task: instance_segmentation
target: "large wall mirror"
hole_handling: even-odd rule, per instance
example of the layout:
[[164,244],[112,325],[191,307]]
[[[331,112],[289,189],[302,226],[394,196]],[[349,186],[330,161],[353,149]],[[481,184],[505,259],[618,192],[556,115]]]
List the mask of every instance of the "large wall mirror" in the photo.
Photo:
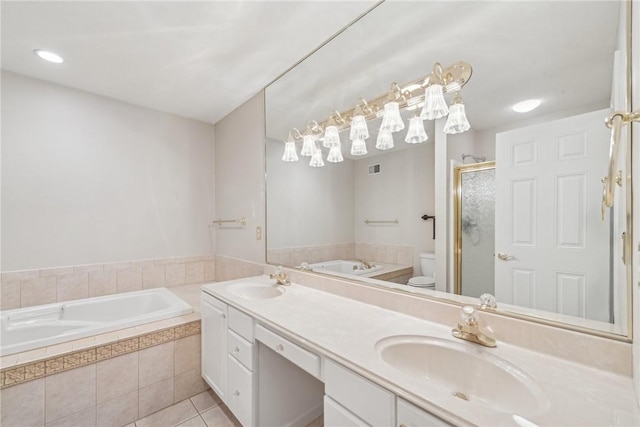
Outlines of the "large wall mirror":
[[[459,303],[476,302],[481,289],[496,294],[499,312],[629,341],[630,335],[628,266],[623,261],[623,235],[630,237],[626,134],[622,139],[621,178],[614,207],[601,211],[602,177],[607,174],[609,131],[602,122],[614,110],[628,110],[627,3],[623,1],[535,2],[405,2],[385,0],[266,89],[267,262],[300,268]],[[461,61],[470,65],[473,73],[460,91],[471,129],[461,134],[444,133],[445,119],[424,120],[428,141],[412,144],[405,142],[411,118],[419,114],[421,105],[402,110],[405,129],[393,134],[393,149],[375,149],[382,118],[368,120],[367,155],[351,155],[350,129],[340,133],[342,162],[330,162],[338,155],[316,141],[321,158],[301,155],[304,133],[321,135],[314,124],[340,120],[333,112],[346,112],[367,100],[384,99],[394,82],[404,86],[428,76],[437,62],[446,68]],[[456,190],[456,170],[491,161],[490,185],[474,177],[463,192]],[[493,219],[455,215],[456,204],[463,200],[474,203],[478,212],[491,212]],[[283,161],[284,142],[291,135],[299,161]],[[539,107],[525,113],[513,111],[513,104],[530,99],[540,100]],[[474,185],[486,185],[482,191],[493,191],[494,201],[473,196]],[[470,263],[464,267],[469,283],[460,282],[459,256]],[[469,252],[456,245],[457,231],[464,233]],[[452,105],[455,92],[447,92],[444,98]]]

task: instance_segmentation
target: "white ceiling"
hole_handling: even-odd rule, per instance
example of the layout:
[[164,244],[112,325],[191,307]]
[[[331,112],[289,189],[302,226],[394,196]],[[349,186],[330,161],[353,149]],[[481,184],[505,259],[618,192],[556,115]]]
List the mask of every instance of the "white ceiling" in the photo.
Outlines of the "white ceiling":
[[[211,123],[215,123],[257,93],[276,77],[375,4],[372,0],[349,1],[235,1],[191,1],[56,2],[1,2],[2,68],[14,72],[158,110]],[[49,64],[33,54],[34,48],[54,51],[64,58],[64,64]]]

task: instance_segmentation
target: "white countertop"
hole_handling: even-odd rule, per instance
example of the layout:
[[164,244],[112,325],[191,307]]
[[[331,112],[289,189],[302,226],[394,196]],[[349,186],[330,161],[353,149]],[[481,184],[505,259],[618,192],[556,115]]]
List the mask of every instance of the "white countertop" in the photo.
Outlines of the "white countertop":
[[[284,295],[269,299],[244,299],[229,291],[235,284],[251,282],[263,284],[274,283],[266,275],[225,282],[214,283],[202,286],[204,291],[244,311],[271,328],[296,340],[314,351],[335,360],[432,413],[454,424],[499,425],[562,425],[591,426],[618,425],[640,426],[640,410],[636,402],[631,378],[617,375],[500,342],[496,348],[488,348],[451,337],[451,328],[296,284],[286,287]],[[383,361],[375,349],[376,342],[384,338],[398,335],[422,335],[451,340],[468,346],[470,352],[477,354],[488,353],[504,359],[527,373],[541,389],[549,404],[542,411],[525,414],[514,414],[495,411],[473,402],[467,402],[453,396],[450,390],[435,383],[397,370]]]

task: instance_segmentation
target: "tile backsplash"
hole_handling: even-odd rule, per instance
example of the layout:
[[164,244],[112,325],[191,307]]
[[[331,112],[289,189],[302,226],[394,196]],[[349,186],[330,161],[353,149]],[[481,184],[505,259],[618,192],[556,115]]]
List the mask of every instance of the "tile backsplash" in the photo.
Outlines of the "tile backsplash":
[[5,310],[126,292],[158,287],[169,287],[210,282],[216,279],[216,266],[215,255],[203,255],[199,256],[178,257],[97,264],[2,272],[0,278],[0,309]]

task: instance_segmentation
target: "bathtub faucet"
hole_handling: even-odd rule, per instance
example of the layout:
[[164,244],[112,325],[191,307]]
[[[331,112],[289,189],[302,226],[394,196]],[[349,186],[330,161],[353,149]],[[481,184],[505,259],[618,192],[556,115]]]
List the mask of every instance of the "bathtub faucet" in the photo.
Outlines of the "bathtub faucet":
[[375,265],[366,261],[363,259],[359,259],[358,262],[362,263],[365,269],[370,269],[374,267],[375,267]]
[[276,284],[278,285],[289,286],[291,283],[287,276],[286,272],[283,270],[282,266],[277,266],[275,272],[271,274],[270,275],[269,277],[276,280]]

